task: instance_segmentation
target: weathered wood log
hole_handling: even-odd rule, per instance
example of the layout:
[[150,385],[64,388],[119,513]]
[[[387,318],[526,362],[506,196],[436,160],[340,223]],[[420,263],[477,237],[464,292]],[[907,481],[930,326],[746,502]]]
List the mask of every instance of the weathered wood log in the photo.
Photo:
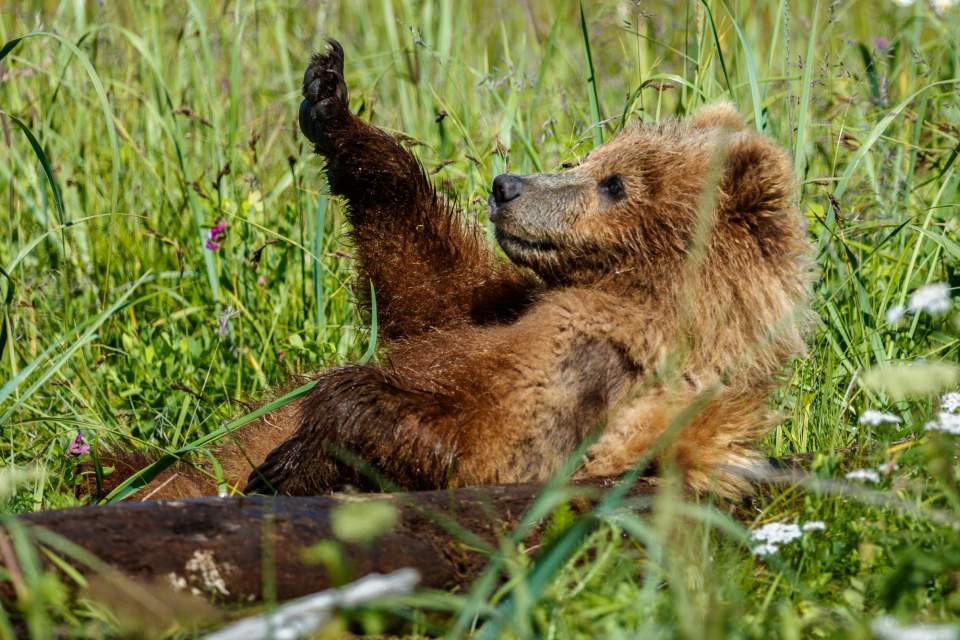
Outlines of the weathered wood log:
[[[16,518],[17,525],[32,529],[35,542],[41,529],[99,558],[102,567],[141,584],[167,584],[175,590],[201,594],[220,603],[258,603],[267,595],[282,601],[325,590],[348,579],[410,567],[420,572],[422,587],[450,590],[466,587],[483,570],[502,536],[510,534],[543,490],[542,484],[514,484],[392,494],[348,494],[298,498],[286,497],[204,498],[180,501],[125,502],[116,505],[83,507],[25,514]],[[343,503],[380,500],[395,506],[396,522],[387,532],[368,545],[336,542],[342,568],[305,559],[303,553],[322,542],[337,540],[333,524],[335,508]],[[748,520],[781,483],[795,483],[810,462],[810,456],[795,456],[774,461],[781,472],[758,478],[757,492],[743,504],[732,506],[734,515]],[[571,504],[575,511],[586,511],[617,481],[610,479],[576,483]],[[6,569],[12,580],[0,583],[0,597],[11,597],[20,573],[8,537],[0,526],[0,566]],[[48,540],[44,545],[88,577],[98,572],[94,566],[74,561]],[[653,495],[653,483],[644,479],[630,489],[630,497]],[[530,548],[536,548],[542,530],[534,526],[523,541]],[[853,450],[834,451],[844,457]]]
[[[40,527],[77,545],[126,576],[155,583],[158,577],[175,589],[200,592],[219,602],[247,603],[262,600],[266,584],[275,585],[275,597],[281,601],[331,588],[337,580],[324,565],[305,561],[302,552],[325,540],[335,540],[331,513],[345,501],[384,500],[395,506],[396,521],[390,530],[369,544],[339,542],[342,558],[353,577],[411,567],[419,570],[423,587],[450,589],[465,587],[489,561],[482,544],[495,548],[498,538],[511,532],[542,490],[542,485],[518,484],[392,494],[340,495],[301,498],[281,497],[210,498],[179,501],[133,502],[31,513],[19,517],[18,521],[31,527]],[[577,487],[588,493],[571,501],[575,509],[588,508],[607,482],[596,481]],[[652,485],[642,481],[629,492],[634,496],[652,494]],[[536,530],[526,542],[536,543]],[[0,553],[0,562],[12,560]],[[78,565],[80,572],[93,571]]]

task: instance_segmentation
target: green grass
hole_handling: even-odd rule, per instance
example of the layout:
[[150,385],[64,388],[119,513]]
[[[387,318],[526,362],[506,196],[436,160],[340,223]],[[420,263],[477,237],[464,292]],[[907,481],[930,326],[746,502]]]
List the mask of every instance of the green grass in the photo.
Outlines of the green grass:
[[[0,42],[20,42],[0,50],[0,321],[0,496],[5,513],[73,506],[74,465],[66,450],[78,431],[98,449],[110,445],[134,446],[159,454],[197,445],[291,375],[373,356],[368,325],[354,304],[342,205],[324,195],[320,167],[294,128],[302,67],[327,34],[345,43],[352,106],[383,128],[404,133],[441,190],[456,195],[469,215],[480,215],[494,174],[558,170],[625,126],[683,114],[712,99],[733,98],[751,125],[782,143],[795,158],[819,272],[814,301],[818,318],[809,351],[774,400],[786,418],[764,444],[771,456],[853,447],[852,468],[896,460],[900,468],[876,486],[847,483],[838,456],[816,456],[813,483],[784,490],[759,505],[745,523],[822,521],[827,526],[763,559],[752,556],[746,530],[722,505],[683,503],[668,491],[653,502],[654,514],[640,517],[611,502],[585,521],[554,513],[552,544],[532,559],[506,539],[496,566],[470,593],[448,598],[424,595],[385,610],[411,619],[410,631],[478,629],[483,637],[869,637],[870,622],[885,614],[909,623],[960,619],[960,493],[955,439],[923,431],[946,375],[924,382],[924,393],[907,399],[864,381],[878,364],[922,359],[956,364],[960,356],[959,313],[911,315],[894,327],[884,315],[926,282],[960,283],[960,210],[957,199],[960,140],[960,8],[938,15],[927,4],[717,1],[666,3],[532,1],[509,3],[399,0],[295,3],[269,0],[257,3],[127,3],[21,2],[0,12]],[[0,638],[16,628],[38,638],[111,636],[125,627],[104,605],[66,598],[66,581],[36,565],[29,542],[14,527],[8,538],[22,570],[20,599],[0,611]],[[866,408],[896,412],[903,424],[873,427],[856,421]],[[230,227],[220,252],[203,249],[209,227],[223,217]],[[190,627],[171,624],[169,635],[190,637]],[[371,629],[385,618],[364,615]],[[916,442],[887,449],[908,435]]]

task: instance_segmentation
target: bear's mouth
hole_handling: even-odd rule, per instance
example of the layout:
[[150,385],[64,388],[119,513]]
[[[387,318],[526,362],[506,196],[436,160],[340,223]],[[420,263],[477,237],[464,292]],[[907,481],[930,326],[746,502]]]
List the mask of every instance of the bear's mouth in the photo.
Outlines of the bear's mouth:
[[496,226],[495,231],[495,236],[498,243],[510,258],[517,256],[521,257],[525,254],[536,253],[548,253],[557,251],[558,247],[555,244],[545,240],[529,240],[509,233]]

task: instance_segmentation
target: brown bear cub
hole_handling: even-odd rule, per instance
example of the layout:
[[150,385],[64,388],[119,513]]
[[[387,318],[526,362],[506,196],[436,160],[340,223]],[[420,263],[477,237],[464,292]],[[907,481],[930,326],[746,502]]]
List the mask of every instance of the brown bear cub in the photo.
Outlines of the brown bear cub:
[[[778,145],[748,129],[728,103],[707,106],[686,120],[638,126],[594,150],[580,166],[557,174],[499,175],[493,183],[489,210],[499,244],[512,263],[501,261],[486,245],[477,225],[468,224],[435,191],[417,160],[390,136],[353,115],[348,108],[341,45],[330,40],[328,52],[313,57],[305,75],[300,128],[325,158],[329,189],[344,200],[359,263],[358,291],[375,287],[383,364],[346,366],[319,374],[315,388],[298,402],[239,433],[233,443],[217,450],[228,484],[249,493],[316,494],[351,487],[367,489],[388,485],[412,489],[545,480],[591,438],[579,475],[612,477],[629,469],[664,436],[656,461],[676,465],[691,488],[735,495],[749,487],[745,477],[765,463],[754,445],[775,420],[764,401],[787,363],[803,353],[811,270],[810,249],[796,204],[792,164]],[[180,497],[215,492],[214,484],[203,468],[180,466],[155,481],[145,496]]]

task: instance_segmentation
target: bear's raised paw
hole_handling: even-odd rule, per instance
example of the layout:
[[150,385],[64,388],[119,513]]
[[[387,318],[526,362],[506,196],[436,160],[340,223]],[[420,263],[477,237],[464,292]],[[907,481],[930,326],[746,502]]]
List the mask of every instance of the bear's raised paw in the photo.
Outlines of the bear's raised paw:
[[325,141],[325,128],[335,119],[350,115],[347,106],[347,90],[343,75],[344,51],[340,43],[333,39],[329,39],[327,52],[314,54],[304,74],[303,89],[304,99],[300,107],[299,117],[301,129],[308,139],[319,145]]

